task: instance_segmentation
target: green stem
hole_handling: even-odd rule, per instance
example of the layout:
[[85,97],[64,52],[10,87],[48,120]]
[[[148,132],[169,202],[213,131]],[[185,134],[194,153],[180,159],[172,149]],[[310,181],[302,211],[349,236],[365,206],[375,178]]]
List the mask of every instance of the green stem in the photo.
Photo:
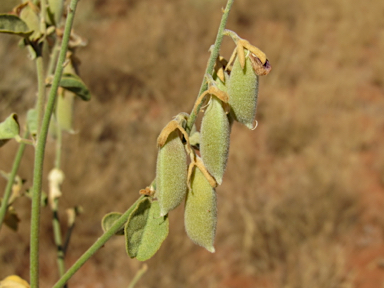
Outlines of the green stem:
[[41,127],[43,117],[44,113],[45,95],[45,80],[44,69],[43,58],[41,54],[41,51],[37,51],[38,54],[35,61],[36,61],[36,66],[38,81],[38,95],[36,105],[37,117],[37,124],[38,130],[37,135],[39,135]]
[[39,241],[40,219],[40,205],[42,181],[43,164],[45,148],[49,125],[56,98],[57,91],[64,67],[63,66],[66,56],[67,48],[74,18],[75,11],[78,1],[79,0],[71,0],[68,12],[62,43],[62,45],[51,89],[49,95],[45,113],[43,119],[42,125],[38,137],[35,153],[35,157],[33,183],[33,187],[31,219],[30,262],[30,282],[31,288],[39,288]]
[[[1,202],[0,215],[0,231],[7,211],[8,205],[9,200],[12,192],[12,189],[16,175],[25,149],[26,144],[22,142],[19,146],[17,153],[15,157],[10,175],[5,190],[3,198]],[[29,134],[27,130],[24,134],[23,138],[28,138]]]
[[74,263],[52,288],[58,288],[63,286],[82,266],[85,262],[113,236],[114,236],[117,231],[123,226],[128,219],[131,213],[136,206],[142,199],[145,196],[141,196],[107,231],[99,238],[96,241],[78,260]]
[[61,163],[61,158],[62,140],[62,131],[60,126],[56,120],[56,131],[57,135],[56,140],[56,149],[55,154],[56,152],[55,159],[55,168],[60,169]]
[[74,222],[68,226],[64,241],[63,248],[64,255],[65,255],[69,245],[70,240],[73,230],[75,226],[75,222]]
[[34,142],[32,140],[20,137],[21,136],[17,135],[13,138],[19,143],[21,143],[29,145],[34,145]]
[[[65,264],[64,260],[65,254],[62,242],[62,236],[60,223],[59,216],[59,198],[56,198],[51,201],[53,201],[51,208],[53,213],[53,217],[52,221],[53,227],[54,239],[57,249],[57,261],[60,278],[65,274]],[[62,132],[57,122],[56,121],[57,127],[56,149],[55,166],[56,169],[60,169],[61,147],[62,136]]]
[[[224,9],[223,14],[216,38],[207,66],[201,86],[197,99],[198,99],[201,94],[208,88],[208,83],[207,83],[205,75],[208,74],[212,75],[213,70],[216,60],[219,55],[219,53],[222,41],[224,35],[223,34],[232,5],[235,0],[228,0],[225,10]],[[188,120],[186,129],[188,133],[191,130],[194,123],[202,105],[201,103],[197,108],[197,111],[192,111]]]
[[64,275],[65,271],[65,264],[64,259],[65,255],[62,243],[62,236],[59,218],[58,209],[58,198],[57,198],[53,200],[52,206],[53,218],[52,223],[53,221],[53,227],[54,239],[57,249],[57,261],[59,273],[60,278]]
[[129,288],[134,288],[134,287],[144,274],[147,271],[148,267],[145,263],[142,268],[138,271],[128,287]]
[[58,37],[56,37],[55,43],[53,48],[52,49],[52,54],[51,52],[48,68],[47,75],[48,77],[54,74],[55,70],[55,65],[58,55],[60,51],[60,41]]
[[46,0],[40,0],[40,31],[44,36],[46,33],[46,19],[45,21],[47,6]]

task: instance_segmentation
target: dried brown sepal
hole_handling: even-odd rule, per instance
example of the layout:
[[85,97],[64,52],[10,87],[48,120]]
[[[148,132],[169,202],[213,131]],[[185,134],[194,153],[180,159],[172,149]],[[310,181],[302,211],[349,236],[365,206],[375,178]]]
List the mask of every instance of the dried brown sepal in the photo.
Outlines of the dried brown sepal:
[[236,49],[236,55],[238,56],[238,60],[240,64],[242,69],[244,69],[245,65],[245,58],[244,49],[242,45],[240,44],[240,40],[237,44]]
[[195,103],[194,109],[193,110],[196,115],[197,111],[197,110],[199,106],[207,101],[207,100],[205,97],[208,95],[213,95],[215,96],[222,101],[222,102],[227,103],[229,98],[227,93],[221,90],[214,84],[211,86],[204,92],[199,96]]
[[[170,121],[163,129],[157,139],[157,144],[159,148],[163,147],[166,142],[168,138],[169,134],[178,129],[181,132],[185,139],[188,145],[186,146],[190,146],[189,142],[189,138],[188,134],[182,126],[183,120],[180,120],[178,116],[181,114],[179,114],[176,118]],[[180,113],[183,114],[185,113]]]
[[226,67],[228,63],[228,62],[224,57],[220,56],[218,56],[216,60],[216,62],[214,68],[214,72],[219,79],[220,79],[224,84],[226,80],[225,77],[225,72],[224,72]]
[[265,64],[268,59],[267,58],[265,53],[258,48],[250,44],[249,41],[248,41],[244,39],[240,39],[238,42],[238,44],[239,44],[252,53],[258,58],[259,58],[263,65],[264,64]]
[[246,56],[244,52],[244,48],[252,53],[254,57],[258,58],[265,70],[258,71],[257,73],[266,73],[264,74],[256,74],[259,75],[267,75],[271,69],[271,67],[265,53],[258,48],[254,46],[248,41],[239,37],[236,33],[230,30],[225,30],[224,35],[230,36],[236,44],[236,47],[233,52],[226,68],[227,71],[230,71],[233,64],[237,56],[239,60],[242,69],[244,69]]
[[151,187],[146,187],[145,189],[141,189],[139,192],[140,195],[152,196],[151,197],[155,194],[156,191]]
[[249,58],[251,61],[252,67],[256,75],[262,76],[267,75],[268,75],[271,70],[271,66],[267,58],[266,62],[263,64],[261,61],[257,56],[252,53],[250,53]]
[[218,186],[218,184],[213,176],[209,173],[200,157],[196,156],[195,157],[191,159],[191,162],[188,169],[188,178],[187,185],[188,183],[188,188],[190,188],[191,178],[193,171],[194,166],[198,167],[203,174],[206,178],[210,185],[214,188]]

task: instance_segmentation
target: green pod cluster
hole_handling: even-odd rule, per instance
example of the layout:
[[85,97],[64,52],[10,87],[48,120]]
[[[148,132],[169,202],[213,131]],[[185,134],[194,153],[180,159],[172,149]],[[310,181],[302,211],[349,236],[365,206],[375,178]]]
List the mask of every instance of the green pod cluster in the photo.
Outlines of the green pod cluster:
[[201,127],[201,137],[200,150],[202,159],[208,171],[215,179],[218,184],[221,184],[227,163],[230,139],[230,127],[228,118],[223,108],[220,100],[213,96],[212,97],[210,103],[203,117]]
[[187,189],[187,156],[182,142],[179,136],[178,130],[175,130],[170,133],[163,147],[159,148],[157,160],[156,181],[156,197],[158,198],[160,209],[160,216],[166,215],[169,211],[174,209],[181,203],[185,196]]
[[217,212],[216,193],[214,188],[210,184],[199,168],[195,167],[191,179],[191,189],[188,193],[186,198],[184,219],[185,221],[185,228],[188,236],[193,242],[205,248],[209,251],[213,253],[215,252],[214,245],[214,240],[216,232],[217,216]]
[[[259,76],[254,73],[251,60],[248,56],[246,59],[244,69],[242,68],[238,57],[236,57],[228,83],[228,89],[229,101],[235,120],[246,125],[250,129],[254,129],[254,121],[256,114],[258,95],[258,80]],[[244,53],[250,53],[249,51],[245,50]]]

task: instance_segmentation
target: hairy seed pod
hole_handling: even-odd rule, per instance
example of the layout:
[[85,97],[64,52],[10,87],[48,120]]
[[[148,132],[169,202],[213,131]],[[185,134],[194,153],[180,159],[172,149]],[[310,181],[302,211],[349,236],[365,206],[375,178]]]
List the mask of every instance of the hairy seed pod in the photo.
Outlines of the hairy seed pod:
[[216,231],[217,217],[216,193],[214,188],[210,184],[199,168],[195,167],[191,180],[191,190],[188,192],[185,204],[185,212],[184,216],[186,232],[190,239],[195,243],[205,248],[212,253],[216,252],[213,245]]
[[[246,125],[250,129],[254,129],[254,120],[256,115],[256,111],[258,95],[258,75],[256,75],[252,67],[252,63],[249,57],[246,58],[244,69],[242,69],[238,57],[236,57],[229,79],[228,84],[229,103],[232,109],[234,116],[235,120]],[[245,51],[246,54],[251,52]]]
[[157,161],[156,182],[156,197],[158,198],[160,209],[160,216],[164,216],[171,210],[177,207],[184,198],[187,190],[187,156],[182,142],[179,136],[178,129],[170,133],[163,147],[159,148]]
[[213,245],[215,239],[217,218],[216,192],[209,183],[199,168],[195,167],[192,177],[191,189],[188,193],[185,202],[185,210],[184,215],[185,229],[190,239],[198,245],[202,246],[210,252],[214,253],[215,249]]
[[212,97],[210,103],[203,117],[201,127],[201,137],[200,150],[202,159],[207,169],[216,180],[217,184],[221,184],[227,163],[230,139],[230,127],[228,118],[223,108],[220,100],[213,96]]

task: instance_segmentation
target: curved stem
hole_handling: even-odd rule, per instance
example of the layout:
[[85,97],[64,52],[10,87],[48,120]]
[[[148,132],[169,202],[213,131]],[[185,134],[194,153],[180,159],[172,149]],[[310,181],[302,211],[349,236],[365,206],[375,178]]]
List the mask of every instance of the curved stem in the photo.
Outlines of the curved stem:
[[142,199],[145,196],[141,196],[110,228],[110,229],[105,232],[101,237],[97,239],[95,243],[79,258],[55,284],[52,288],[58,288],[63,286],[82,266],[85,262],[113,236],[114,236],[117,231],[123,226],[128,219],[131,213],[136,206]]
[[35,152],[34,172],[33,181],[33,187],[31,219],[30,250],[30,282],[31,288],[39,288],[39,241],[40,219],[40,205],[42,181],[43,164],[46,140],[50,121],[56,97],[57,91],[63,70],[63,65],[65,58],[71,30],[74,18],[74,15],[78,0],[71,0],[65,27],[61,49],[54,77],[41,127],[37,142],[37,146]]
[[[17,172],[24,152],[26,144],[24,143],[20,143],[17,153],[15,157],[10,175],[5,190],[3,198],[1,202],[0,215],[0,231],[2,226],[6,213],[8,207],[8,203],[11,195],[12,189]],[[29,132],[27,130],[22,138],[26,138],[29,136]]]
[[[205,75],[207,74],[212,75],[213,70],[216,60],[219,55],[220,48],[222,41],[224,35],[223,35],[229,14],[231,8],[234,0],[228,0],[225,10],[224,9],[223,14],[216,38],[207,66],[201,86],[197,99],[198,99],[201,94],[206,90],[207,90],[208,86]],[[198,114],[203,103],[200,103],[197,107],[196,111],[192,110],[192,111],[188,120],[186,130],[187,128],[187,132],[191,131],[192,127],[196,120]]]

